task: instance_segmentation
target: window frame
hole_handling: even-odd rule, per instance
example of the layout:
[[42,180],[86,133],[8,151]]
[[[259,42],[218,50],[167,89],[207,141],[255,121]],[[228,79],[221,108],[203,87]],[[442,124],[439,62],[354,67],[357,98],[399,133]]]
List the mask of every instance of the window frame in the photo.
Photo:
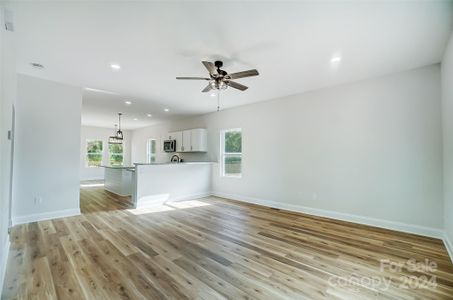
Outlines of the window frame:
[[[111,164],[111,160],[110,145],[112,145],[108,143],[108,148],[107,152],[108,156],[108,165],[112,167],[122,167],[124,166],[125,150],[125,144],[124,139],[122,145],[121,143],[122,148],[122,152],[121,154],[122,158],[121,165],[113,165]],[[116,153],[114,153],[117,155],[120,155]]]
[[[90,168],[96,168],[101,167],[104,161],[104,157],[105,153],[104,140],[100,139],[95,139],[95,138],[93,139],[86,139],[85,148],[85,167]],[[101,162],[99,166],[93,165],[89,165],[88,152],[88,144],[91,142],[101,142],[102,147],[102,151],[100,152],[101,156]],[[93,154],[92,152],[91,154]]]
[[[229,129],[225,129],[220,131],[220,157],[221,161],[220,174],[221,177],[231,178],[235,178],[239,179],[242,178],[243,170],[243,142],[242,137],[243,137],[242,133],[243,133],[241,128],[233,128]],[[225,137],[228,132],[240,132],[241,134],[241,152],[237,152],[233,153],[229,152],[225,152]],[[229,156],[230,157],[234,156],[242,158],[241,159],[241,172],[238,174],[226,174],[225,171],[225,158]]]
[[[158,146],[157,142],[158,142],[156,138],[149,138],[147,139],[146,148],[147,146],[146,153],[146,160],[148,164],[153,163],[155,163],[157,159],[157,152]],[[151,147],[150,143],[151,141],[155,141],[155,152],[153,153],[151,153]],[[154,157],[154,162],[150,161],[153,160],[150,158]],[[149,155],[152,154],[154,155]]]

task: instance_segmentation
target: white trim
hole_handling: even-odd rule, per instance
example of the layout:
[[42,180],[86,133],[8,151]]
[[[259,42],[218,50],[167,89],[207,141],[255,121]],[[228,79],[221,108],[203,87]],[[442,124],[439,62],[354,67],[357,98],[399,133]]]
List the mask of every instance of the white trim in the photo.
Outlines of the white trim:
[[70,209],[55,211],[36,214],[22,216],[14,217],[12,218],[13,226],[20,224],[24,224],[27,223],[40,221],[60,218],[80,215],[80,208],[76,208],[78,209]]
[[[242,160],[243,156],[242,137],[242,128],[234,128],[230,129],[224,129],[220,131],[220,156],[221,162],[219,170],[220,172],[220,177],[225,178],[232,178],[241,179],[242,177]],[[225,134],[231,132],[240,132],[241,134],[241,152],[239,153],[234,152],[236,153],[225,152]],[[239,174],[226,174],[225,171],[225,159],[227,155],[240,157],[241,159],[241,173]]]
[[[84,148],[85,153],[84,160],[85,168],[91,169],[92,168],[98,168],[102,166],[100,165],[103,165],[105,157],[105,149],[104,144],[105,146],[105,141],[101,138],[95,138],[91,139],[86,139],[85,142],[85,150]],[[102,154],[101,164],[98,166],[94,165],[92,166],[88,165],[88,142],[99,141],[102,143],[102,147],[101,156]],[[91,153],[94,154],[96,153]]]
[[[156,163],[155,162],[157,158],[157,148],[158,150],[157,139],[155,138],[148,138],[146,144],[146,160],[148,164],[152,163]],[[149,150],[151,150],[150,143],[151,141],[155,141],[155,152],[153,153]],[[154,162],[151,162],[151,158],[154,157]]]
[[[104,175],[98,175],[100,176],[94,175],[96,176],[87,176],[83,178],[80,178],[80,182],[86,181],[103,180],[104,180]],[[101,169],[101,167],[99,167],[97,168]]]
[[443,239],[445,238],[444,231],[440,228],[427,227],[413,224],[409,224],[387,220],[361,216],[349,214],[333,211],[314,208],[291,204],[259,199],[257,198],[214,191],[211,195],[226,198],[275,208],[304,213],[317,216],[330,218],[345,221],[367,225],[414,234],[436,238]]
[[449,255],[452,262],[453,264],[453,244],[449,238],[449,237],[446,232],[444,234],[443,241]]
[[9,235],[6,236],[6,242],[5,240],[4,245],[2,248],[2,257],[0,257],[0,294],[1,296],[3,292],[3,288],[5,277],[6,271],[10,245]]
[[209,191],[205,193],[191,194],[187,195],[174,197],[169,199],[168,201],[171,202],[175,202],[191,200],[197,199],[204,198],[208,197],[212,195]]

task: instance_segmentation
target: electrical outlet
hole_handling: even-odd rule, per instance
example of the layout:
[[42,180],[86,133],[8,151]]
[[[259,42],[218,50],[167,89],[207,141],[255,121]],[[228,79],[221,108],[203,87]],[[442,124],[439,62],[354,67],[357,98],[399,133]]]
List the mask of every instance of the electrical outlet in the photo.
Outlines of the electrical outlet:
[[317,200],[318,198],[318,194],[315,192],[312,193],[312,198],[313,200]]

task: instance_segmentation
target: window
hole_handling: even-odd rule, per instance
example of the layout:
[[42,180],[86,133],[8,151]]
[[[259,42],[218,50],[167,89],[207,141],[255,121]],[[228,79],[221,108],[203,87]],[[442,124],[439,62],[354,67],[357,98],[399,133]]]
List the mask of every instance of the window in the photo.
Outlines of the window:
[[242,173],[242,136],[241,129],[231,129],[229,130],[225,130],[221,132],[221,156],[222,160],[221,167],[222,176],[241,177]]
[[109,162],[110,166],[122,166],[123,164],[123,144],[109,144]]
[[99,140],[87,140],[87,150],[86,163],[87,167],[98,167],[102,164],[103,154],[103,141]]
[[149,139],[147,142],[147,163],[152,163],[156,162],[156,139]]

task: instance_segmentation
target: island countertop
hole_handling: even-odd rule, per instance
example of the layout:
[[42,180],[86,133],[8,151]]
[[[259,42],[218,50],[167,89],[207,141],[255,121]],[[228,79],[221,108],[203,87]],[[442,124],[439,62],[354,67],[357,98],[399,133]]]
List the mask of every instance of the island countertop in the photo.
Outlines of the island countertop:
[[134,163],[135,166],[140,166],[157,165],[187,165],[204,164],[214,164],[218,162],[211,162],[205,161],[207,162],[202,161],[198,162],[192,162],[188,161],[190,162],[173,162],[155,163]]
[[109,166],[101,165],[100,167],[112,169],[124,170],[131,171],[135,171],[135,166]]

